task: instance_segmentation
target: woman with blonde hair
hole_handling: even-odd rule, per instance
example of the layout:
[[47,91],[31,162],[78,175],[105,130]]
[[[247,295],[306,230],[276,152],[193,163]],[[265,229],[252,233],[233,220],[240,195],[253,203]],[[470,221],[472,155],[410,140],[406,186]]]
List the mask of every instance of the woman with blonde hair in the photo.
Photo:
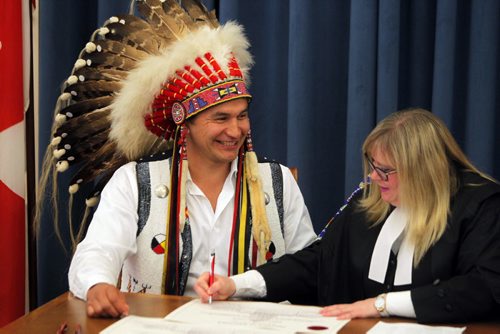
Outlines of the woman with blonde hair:
[[288,255],[247,273],[229,278],[216,277],[215,283],[208,287],[206,273],[200,277],[195,288],[203,301],[211,294],[216,299],[225,299],[232,296],[265,298],[271,301],[289,300],[294,303],[325,306],[321,313],[326,316],[335,316],[340,319],[387,316],[399,316],[413,318],[420,322],[464,322],[497,317],[500,310],[500,185],[492,178],[478,170],[467,158],[443,122],[433,114],[423,109],[410,109],[394,113],[383,119],[368,136],[363,145],[364,171],[369,184],[352,196],[346,206],[338,212],[333,223],[327,226],[316,243],[293,255]]
[[[375,225],[384,221],[392,206],[396,207],[403,203],[408,203],[404,206],[408,212],[409,223],[406,230],[407,235],[415,242],[414,262],[417,264],[426,252],[444,233],[450,208],[450,197],[454,196],[459,189],[460,180],[457,174],[459,170],[468,171],[493,181],[490,177],[479,171],[467,158],[443,122],[433,114],[423,109],[410,109],[394,113],[381,122],[369,135],[365,140],[363,147],[365,176],[367,179],[374,170],[382,180],[397,171],[398,191],[398,202],[392,203],[387,199],[386,188],[376,181],[377,186],[366,188],[367,196],[360,202],[369,218]],[[375,154],[383,155],[384,160],[389,162],[391,166],[398,166],[397,169],[384,170],[376,167],[371,157]]]

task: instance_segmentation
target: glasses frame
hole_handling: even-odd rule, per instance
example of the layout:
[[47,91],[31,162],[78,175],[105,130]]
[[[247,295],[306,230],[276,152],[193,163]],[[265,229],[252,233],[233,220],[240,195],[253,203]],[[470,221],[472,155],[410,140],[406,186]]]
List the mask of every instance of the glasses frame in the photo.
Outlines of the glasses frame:
[[384,181],[388,181],[389,177],[389,175],[397,173],[397,169],[387,169],[375,166],[373,162],[366,153],[365,157],[371,169],[370,173],[374,171],[375,171],[380,178]]

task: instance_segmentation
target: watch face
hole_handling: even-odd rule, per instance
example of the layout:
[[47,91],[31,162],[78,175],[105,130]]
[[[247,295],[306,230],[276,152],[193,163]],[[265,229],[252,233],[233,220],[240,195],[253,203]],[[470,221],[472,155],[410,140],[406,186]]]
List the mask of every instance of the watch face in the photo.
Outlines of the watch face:
[[383,296],[378,296],[375,301],[375,308],[380,312],[384,310],[385,308],[385,300]]

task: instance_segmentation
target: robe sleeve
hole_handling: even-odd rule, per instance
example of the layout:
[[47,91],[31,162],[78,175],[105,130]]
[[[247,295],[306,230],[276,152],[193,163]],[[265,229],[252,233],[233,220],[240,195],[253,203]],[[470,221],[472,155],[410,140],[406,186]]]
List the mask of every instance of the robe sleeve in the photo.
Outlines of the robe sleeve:
[[[454,275],[446,280],[437,280],[432,284],[412,289],[411,295],[418,321],[423,323],[438,322],[467,322],[479,319],[489,318],[500,315],[500,194],[497,194],[486,199],[478,205],[476,210],[470,214],[460,215],[459,221],[460,227],[460,239],[457,252]],[[461,203],[461,205],[467,207],[470,203]],[[452,212],[452,220],[455,213]]]
[[333,247],[337,242],[347,218],[352,214],[353,208],[352,201],[335,219],[326,229],[323,239],[316,241],[308,247],[293,254],[288,254],[255,269],[263,276],[266,283],[267,291],[267,300],[277,302],[287,300],[295,304],[312,305],[318,305],[319,300],[318,294],[321,290],[321,286],[322,279],[321,275],[320,264],[325,253],[331,256]]
[[317,288],[318,254],[321,242],[316,242],[303,250],[291,255],[285,255],[266,264],[255,269],[263,276],[267,289],[267,300],[277,302],[288,300],[293,303],[302,304],[316,304]]

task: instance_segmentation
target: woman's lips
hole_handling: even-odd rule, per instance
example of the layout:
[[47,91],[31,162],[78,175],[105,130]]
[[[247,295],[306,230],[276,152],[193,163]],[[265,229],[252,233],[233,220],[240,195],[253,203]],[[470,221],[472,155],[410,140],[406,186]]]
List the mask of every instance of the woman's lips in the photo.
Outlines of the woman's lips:
[[380,186],[381,187],[379,187],[381,192],[386,192],[390,189],[389,188]]

